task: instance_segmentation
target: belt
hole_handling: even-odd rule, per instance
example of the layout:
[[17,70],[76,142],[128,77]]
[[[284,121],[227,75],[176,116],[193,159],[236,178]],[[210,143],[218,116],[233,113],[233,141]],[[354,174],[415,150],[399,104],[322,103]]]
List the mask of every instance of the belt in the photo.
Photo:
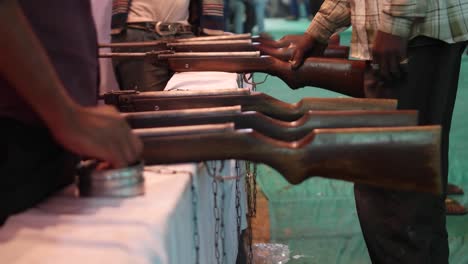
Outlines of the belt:
[[185,34],[189,34],[193,33],[192,26],[185,24],[176,22],[172,23],[166,22],[132,22],[127,24],[127,28],[140,29],[155,32],[161,36],[171,36]]

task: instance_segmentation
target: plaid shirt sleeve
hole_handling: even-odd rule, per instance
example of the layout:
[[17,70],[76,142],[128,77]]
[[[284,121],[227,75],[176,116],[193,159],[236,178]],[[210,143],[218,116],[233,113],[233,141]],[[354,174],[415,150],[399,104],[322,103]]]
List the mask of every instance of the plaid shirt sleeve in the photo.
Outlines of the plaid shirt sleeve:
[[380,31],[399,36],[408,39],[410,36],[412,27],[414,23],[417,18],[424,18],[427,13],[427,0],[385,0],[381,16],[380,14],[379,29]]
[[311,35],[318,41],[322,43],[326,43],[332,34],[342,27],[347,27],[351,24],[350,20],[351,16],[350,9],[350,3],[346,0],[325,0],[321,7],[319,11],[315,16],[305,33]]

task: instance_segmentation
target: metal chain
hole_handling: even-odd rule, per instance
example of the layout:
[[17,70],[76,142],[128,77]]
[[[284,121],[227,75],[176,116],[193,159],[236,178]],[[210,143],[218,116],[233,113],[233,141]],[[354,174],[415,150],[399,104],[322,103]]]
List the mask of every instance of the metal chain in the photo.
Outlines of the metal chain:
[[[246,232],[248,241],[248,249],[246,253],[247,255],[247,264],[253,264],[253,254],[252,250],[253,238],[252,223],[252,219],[256,214],[256,194],[257,190],[256,186],[257,164],[253,163],[254,169],[253,173],[251,173],[251,162],[245,161],[246,170],[245,181],[245,186],[247,193],[248,212],[247,213],[247,224],[248,224]],[[266,75],[263,81],[259,82],[255,82],[254,77],[254,73],[252,73],[248,79],[244,74],[244,82],[251,85],[251,90],[256,92],[257,85],[265,83],[269,75]]]
[[235,191],[236,195],[235,199],[236,213],[237,233],[239,239],[241,232],[241,207],[240,198],[241,194],[240,193],[240,170],[239,161],[236,160],[235,163],[237,177],[235,185]]
[[[248,245],[249,249],[247,253],[248,257],[247,259],[248,263],[253,263],[253,254],[252,249],[253,239],[252,222],[252,218],[256,216],[256,204],[257,186],[256,182],[257,170],[257,163],[246,162],[246,186],[247,190],[248,210],[248,228],[247,232],[248,240]],[[253,172],[251,168],[253,164]]]
[[[223,263],[227,258],[225,243],[225,224],[224,220],[225,198],[225,188],[223,183],[221,190],[222,190],[221,197],[221,224],[220,222],[221,228],[220,233],[221,237],[222,249],[222,253],[223,259],[222,257]],[[224,184],[224,179],[223,182]]]
[[[222,233],[224,233],[224,221],[222,220],[223,216],[221,215],[221,211],[218,205],[218,180],[222,179],[218,175],[223,171],[224,167],[224,160],[221,164],[219,172],[217,166],[217,161],[212,161],[213,166],[213,170],[211,172],[209,164],[205,161],[205,166],[207,170],[209,176],[212,177],[212,187],[214,203],[213,211],[215,220],[214,247],[215,245],[215,257],[218,264],[224,263],[225,252],[224,245],[224,239]],[[222,243],[221,247],[223,251],[221,256],[219,241],[221,237],[221,243]]]
[[195,259],[195,263],[198,264],[200,263],[200,239],[198,229],[198,224],[197,207],[198,209],[197,196],[194,181],[193,175],[191,172],[190,176],[191,180],[191,191],[192,197],[193,217],[193,229],[194,229],[193,233],[195,250],[195,255],[196,253]]
[[250,77],[247,77],[244,73],[243,78],[243,82],[244,82],[251,85],[252,87],[252,91],[256,91],[257,85],[265,83],[269,75],[265,75],[265,77],[263,81],[259,82],[255,82],[254,79],[254,73],[252,73],[251,72]]
[[256,204],[257,188],[257,184],[256,180],[257,176],[257,167],[258,167],[256,163],[248,162],[246,162],[246,177],[247,187],[248,209],[248,216],[251,217],[255,217],[256,213]]

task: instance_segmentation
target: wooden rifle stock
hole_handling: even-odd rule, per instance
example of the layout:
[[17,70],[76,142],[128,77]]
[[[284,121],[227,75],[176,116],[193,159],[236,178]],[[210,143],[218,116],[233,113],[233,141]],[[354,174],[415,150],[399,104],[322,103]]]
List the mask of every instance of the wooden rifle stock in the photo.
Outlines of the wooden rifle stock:
[[201,96],[158,96],[158,94],[168,94],[165,92],[123,92],[111,93],[103,95],[104,100],[106,104],[114,105],[122,112],[133,112],[163,110],[189,109],[198,108],[205,108],[240,105],[243,111],[257,111],[273,118],[285,121],[294,121],[301,117],[310,110],[392,110],[396,109],[396,101],[391,99],[371,99],[349,98],[303,98],[299,102],[291,104],[281,101],[264,93],[254,92],[248,95],[223,95]]
[[417,111],[346,111],[313,111],[307,112],[304,116],[297,120],[292,122],[287,122],[274,119],[254,111],[242,112],[240,106],[229,107],[198,109],[149,112],[126,113],[122,114],[132,128],[147,128],[181,126],[187,126],[207,124],[213,124],[234,123],[236,129],[251,128],[264,135],[273,138],[284,141],[292,141],[301,139],[314,129],[321,128],[387,127],[398,126],[417,126]]
[[[284,48],[290,46],[295,45],[300,41],[303,36],[303,34],[299,34],[297,35],[287,35],[283,36],[280,40],[275,40],[271,37],[258,37],[257,36],[256,41],[261,43],[263,46],[267,46],[273,48]],[[331,47],[334,46],[340,46],[340,35],[338,34],[333,34],[328,41],[327,45]]]
[[[269,55],[284,61],[289,61],[292,57],[293,49],[289,47],[279,48],[275,48],[263,45],[258,45],[257,48],[261,53],[265,55]],[[345,59],[349,57],[349,52],[350,48],[346,46],[330,46],[325,49],[322,55],[316,57],[333,58],[341,58]]]
[[316,57],[306,59],[301,67],[296,70],[292,70],[289,63],[270,56],[261,56],[259,57],[223,57],[213,58],[209,57],[191,58],[175,58],[168,57],[168,63],[170,68],[174,71],[179,72],[202,71],[218,71],[240,73],[262,72],[276,76],[283,80],[288,86],[294,89],[306,86],[313,86],[322,88],[352,97],[365,98],[364,85],[364,72],[366,68],[366,62],[342,59],[320,58]]
[[316,129],[299,141],[289,142],[278,141],[264,136],[250,129],[186,135],[162,136],[151,136],[151,132],[141,137],[144,143],[143,159],[147,165],[158,164],[167,164],[216,160],[237,159],[263,163],[272,167],[280,173],[292,184],[298,184],[313,176],[318,176],[395,189],[426,192],[436,194],[441,194],[440,155],[440,126],[421,126],[417,127],[368,128],[325,129]]

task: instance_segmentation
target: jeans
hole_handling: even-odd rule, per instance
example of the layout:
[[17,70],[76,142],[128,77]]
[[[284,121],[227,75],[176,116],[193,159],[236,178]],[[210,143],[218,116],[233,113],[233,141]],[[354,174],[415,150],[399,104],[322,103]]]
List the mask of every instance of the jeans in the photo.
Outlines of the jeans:
[[246,24],[253,22],[248,16],[247,12],[252,10],[251,9],[247,10],[252,7],[255,15],[255,22],[258,27],[258,33],[265,32],[265,27],[264,23],[266,6],[267,0],[252,0],[248,1],[238,0],[232,0],[228,3],[231,10],[229,11],[233,13],[234,21],[234,32],[239,34],[240,33],[249,32],[251,28]]
[[[290,0],[289,11],[290,11],[290,15],[294,17],[299,18],[300,15],[299,10],[299,5],[298,0]],[[305,6],[306,13],[306,17],[310,15],[310,4],[309,0],[304,0],[303,2]]]
[[255,11],[256,18],[256,22],[258,29],[258,33],[261,33],[265,31],[264,18],[265,20],[265,12],[267,0],[253,0],[254,7]]
[[229,5],[230,8],[233,15],[234,33],[241,34],[239,33],[244,33],[244,18],[246,14],[246,7],[243,1],[241,0],[230,0]]

